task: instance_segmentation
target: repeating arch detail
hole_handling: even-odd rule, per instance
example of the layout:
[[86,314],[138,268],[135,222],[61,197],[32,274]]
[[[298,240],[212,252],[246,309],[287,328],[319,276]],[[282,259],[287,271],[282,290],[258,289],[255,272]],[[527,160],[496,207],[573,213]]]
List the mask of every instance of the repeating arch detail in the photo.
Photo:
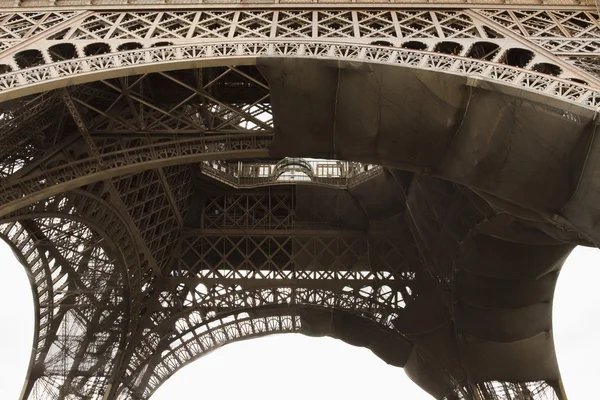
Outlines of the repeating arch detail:
[[477,77],[519,87],[586,106],[597,107],[600,95],[595,89],[575,82],[530,70],[521,69],[530,62],[517,63],[512,66],[447,54],[382,46],[328,42],[288,41],[228,41],[220,42],[148,48],[105,54],[43,65],[0,75],[0,98],[5,100],[68,85],[121,76],[136,73],[137,69],[160,71],[201,66],[220,65],[253,64],[257,57],[286,57],[313,58],[390,64]]

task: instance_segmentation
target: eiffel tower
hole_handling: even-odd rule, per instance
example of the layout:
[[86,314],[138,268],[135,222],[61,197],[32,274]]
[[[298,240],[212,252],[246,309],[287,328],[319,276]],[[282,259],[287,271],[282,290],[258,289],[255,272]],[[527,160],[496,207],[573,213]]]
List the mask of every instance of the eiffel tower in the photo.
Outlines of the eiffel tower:
[[283,332],[332,337],[368,349],[387,363],[403,368],[412,380],[437,399],[566,399],[554,351],[551,312],[554,287],[564,260],[575,245],[600,246],[600,141],[595,138],[600,97],[600,25],[596,4],[588,0],[327,1],[137,0],[1,0],[0,16],[0,233],[26,269],[35,297],[35,343],[21,399],[141,400],[150,398],[156,389],[183,366],[228,343]]

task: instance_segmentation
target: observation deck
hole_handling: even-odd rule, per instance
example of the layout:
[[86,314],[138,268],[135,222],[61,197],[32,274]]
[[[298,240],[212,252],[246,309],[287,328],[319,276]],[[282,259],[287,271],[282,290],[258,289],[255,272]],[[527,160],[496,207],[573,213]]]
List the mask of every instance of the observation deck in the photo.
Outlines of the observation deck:
[[202,173],[237,189],[255,188],[270,185],[303,184],[319,185],[328,187],[345,188],[358,184],[382,172],[382,168],[376,165],[330,160],[307,159],[297,158],[285,158],[277,162],[242,162],[232,163],[213,161],[205,161],[202,166]]

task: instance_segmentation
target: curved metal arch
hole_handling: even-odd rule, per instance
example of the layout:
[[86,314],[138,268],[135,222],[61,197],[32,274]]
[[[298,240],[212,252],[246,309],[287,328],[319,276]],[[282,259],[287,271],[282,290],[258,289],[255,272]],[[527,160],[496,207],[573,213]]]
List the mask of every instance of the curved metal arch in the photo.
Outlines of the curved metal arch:
[[[3,226],[11,227],[23,221],[50,220],[54,222],[58,219],[75,222],[96,233],[101,238],[99,244],[110,248],[119,261],[113,263],[116,271],[120,270],[121,288],[120,293],[124,307],[114,307],[118,309],[123,308],[124,314],[120,319],[121,326],[114,359],[105,363],[112,372],[100,386],[108,384],[111,379],[119,378],[120,358],[124,357],[128,339],[136,328],[136,322],[139,317],[140,301],[140,285],[134,282],[140,278],[140,263],[134,242],[127,226],[116,211],[102,199],[88,192],[74,191],[30,206],[14,213],[0,222]],[[50,321],[43,331],[37,326],[35,335],[37,339],[29,370],[25,388],[23,394],[27,396],[34,392],[43,396],[52,396],[52,394],[35,387],[38,378],[47,379],[40,376],[31,378],[32,371],[43,372],[45,362],[49,347],[53,342],[42,336],[46,330],[46,336],[52,331],[56,331],[70,310],[69,306],[62,311],[58,306],[55,311],[49,309],[44,318],[37,318],[44,325],[44,319],[52,315],[61,317],[50,326]],[[33,281],[32,288],[36,293],[36,314],[40,309],[40,299],[51,299],[53,295],[43,294],[53,288],[49,283],[43,286]],[[102,297],[101,293],[106,293],[106,286],[110,287],[113,281],[109,275],[105,284],[94,281],[97,286],[97,292],[82,291],[77,287],[73,293]],[[78,390],[71,387],[72,380],[77,378],[71,370],[65,377],[66,381],[62,383],[63,388],[55,395],[64,396],[63,390]],[[77,248],[84,252],[89,248],[89,243],[80,243]],[[52,272],[45,261],[48,279],[52,280]],[[86,355],[85,346],[81,346],[82,356]],[[36,258],[31,259],[31,251],[27,259],[36,263]],[[99,314],[97,323],[106,318]],[[63,275],[57,275],[54,280],[61,280]],[[89,334],[85,340],[91,340]],[[99,310],[104,309],[100,305]],[[30,275],[35,275],[37,271]]]
[[[188,360],[182,357],[181,347],[173,349],[171,353],[167,353],[165,357],[148,378],[148,383],[145,389],[148,394],[143,398],[148,398],[167,380],[183,367],[200,358],[207,353],[227,344],[250,339],[263,337],[273,334],[298,332],[300,328],[300,323],[297,316],[291,311],[288,315],[282,315],[241,319],[232,321],[209,330],[199,338],[196,343],[201,351],[193,357],[189,354],[183,357],[191,356]],[[183,345],[187,348],[194,345],[189,342]]]
[[[164,292],[170,295],[160,301],[162,308],[157,308],[154,313],[160,315],[152,318],[155,326],[146,328],[145,340],[136,356],[136,367],[123,381],[124,387],[119,398],[147,398],[155,389],[150,381],[150,375],[175,342],[179,351],[189,351],[188,341],[197,339],[200,332],[208,342],[213,340],[206,327],[222,326],[222,320],[234,321],[229,316],[243,313],[248,315],[261,314],[265,309],[278,308],[285,311],[307,307],[320,307],[324,310],[339,310],[355,317],[365,319],[382,328],[392,330],[407,343],[412,345],[413,341],[406,338],[394,325],[394,319],[398,317],[401,306],[389,303],[389,298],[376,291],[360,293],[360,285],[352,292],[321,288],[291,287],[269,288],[265,287],[244,289],[240,287],[227,287],[220,285],[221,296],[214,296],[211,292],[207,292],[205,297],[193,305],[185,302],[182,298],[187,298],[190,291],[187,284],[183,285],[188,289],[172,297],[173,289]],[[448,386],[449,390],[462,390],[446,370],[440,377]],[[423,362],[433,365],[434,358],[418,345],[415,349]],[[189,360],[190,356],[171,356],[167,365],[182,359]],[[209,346],[198,345],[194,347],[204,352]],[[394,362],[387,359],[387,353],[378,354],[388,362]],[[139,393],[137,388],[149,388],[147,392]],[[164,365],[163,371],[172,371],[170,367]],[[162,380],[155,378],[157,385]]]
[[[99,328],[98,334],[105,328],[114,333],[113,328],[118,326],[115,351],[122,351],[126,345],[128,316],[127,307],[121,307],[115,303],[115,313],[120,314],[114,322],[115,326],[85,327],[80,325],[83,319],[74,317],[79,307],[87,308],[86,303],[95,301],[94,296],[106,297],[99,292],[89,293],[85,286],[73,286],[75,281],[82,283],[81,278],[88,279],[85,275],[99,279],[98,261],[94,261],[95,266],[88,274],[77,271],[77,279],[68,279],[74,267],[60,252],[74,250],[66,248],[64,244],[56,247],[57,254],[53,254],[36,231],[44,221],[50,221],[55,226],[58,220],[72,227],[74,220],[63,214],[41,215],[24,217],[22,222],[17,220],[3,223],[7,230],[6,238],[16,244],[24,240],[16,238],[14,228],[21,226],[28,237],[25,241],[32,245],[31,249],[21,249],[21,259],[28,268],[32,277],[36,274],[36,264],[41,263],[47,283],[31,280],[32,288],[36,294],[35,309],[38,319],[34,335],[35,341],[23,393],[27,398],[33,392],[43,392],[45,397],[63,396],[71,390],[77,390],[71,387],[74,370],[64,371],[68,375],[63,375],[57,379],[65,379],[53,391],[43,390],[40,379],[44,380],[45,370],[55,368],[52,360],[57,354],[50,355],[51,346],[66,349],[67,343],[61,343],[60,330],[63,325],[65,330],[77,326],[86,329]],[[122,279],[122,273],[114,275],[118,269],[109,257],[104,257],[105,266],[113,265],[101,273],[107,275],[107,281],[102,286],[106,295],[116,295],[115,300],[127,303],[126,286]],[[93,245],[86,243],[86,247],[81,254],[82,259],[87,259],[83,253],[90,250],[114,246],[104,233],[96,232],[103,237]],[[86,347],[82,345],[78,348],[69,349],[80,355],[81,359],[73,358],[73,362],[80,366],[86,356]],[[108,363],[108,370],[103,371],[109,373],[116,368],[116,364]],[[83,227],[91,233],[95,231],[79,221],[79,228]],[[102,316],[96,313],[96,322],[100,323]],[[85,302],[80,304],[78,299],[84,298]],[[75,246],[71,237],[69,245]],[[58,296],[53,290],[60,289]],[[82,242],[76,246],[84,248]],[[47,383],[52,381],[57,377],[48,379]],[[63,278],[69,281],[63,283]],[[73,319],[79,319],[79,324]]]
[[[72,190],[39,202],[30,204],[0,219],[0,223],[35,218],[45,218],[49,217],[66,218],[85,224],[102,235],[105,240],[110,243],[123,254],[127,253],[128,257],[123,257],[123,270],[129,286],[135,286],[135,282],[141,274],[139,270],[141,262],[135,252],[136,247],[131,228],[117,211],[102,198],[89,192],[81,190]],[[120,245],[118,241],[124,241]]]
[[[204,316],[197,321],[204,323],[211,323],[213,319],[227,312],[237,312],[253,310],[266,306],[315,305],[340,308],[361,315],[368,316],[375,321],[385,326],[393,327],[392,321],[397,315],[396,313],[400,307],[385,302],[383,297],[377,299],[364,292],[360,293],[361,287],[355,288],[353,292],[336,292],[330,289],[320,288],[309,288],[300,286],[243,288],[239,287],[226,287],[218,285],[217,291],[221,293],[208,295],[200,301],[189,305],[185,300],[172,298],[162,302],[163,308],[156,308],[152,314],[161,314],[160,317],[152,315],[153,329],[161,332],[171,330],[181,318],[188,318],[190,314],[200,310]],[[150,355],[156,352],[157,347],[145,352]],[[139,358],[138,366],[142,364],[144,357]],[[192,291],[185,293],[187,298]]]
[[[251,308],[230,310],[200,324],[192,325],[197,318],[198,310],[185,311],[190,316],[183,318],[180,314],[178,321],[186,320],[186,324],[179,322],[180,327],[185,326],[177,335],[168,336],[158,342],[159,346],[140,366],[138,370],[124,381],[120,398],[149,398],[159,386],[180,369],[211,351],[224,345],[242,340],[266,336],[278,333],[300,333],[312,336],[330,336],[347,342],[352,341],[352,332],[339,331],[339,327],[330,325],[321,326],[319,317],[323,315],[333,324],[334,314],[338,316],[344,315],[348,318],[364,320],[373,329],[387,332],[386,336],[396,338],[404,347],[404,351],[412,351],[413,343],[390,325],[383,324],[363,314],[358,314],[341,307],[332,307],[319,304],[299,304],[291,305],[285,304],[272,304]],[[376,353],[379,357],[394,365],[402,367],[404,363],[398,360],[409,356],[407,355]],[[360,339],[356,339],[352,344],[366,347],[368,342],[360,343]],[[311,322],[311,315],[315,317]],[[159,332],[165,329],[158,328]],[[304,326],[303,321],[309,325]],[[377,348],[371,348],[375,352]]]
[[0,102],[63,87],[100,80],[144,73],[214,66],[253,65],[260,57],[311,58],[398,65],[418,69],[433,70],[494,81],[592,108],[600,106],[600,90],[571,81],[533,71],[487,61],[433,52],[364,44],[356,44],[319,41],[261,40],[225,40],[220,42],[145,48],[55,62],[0,75]]
[[285,158],[277,163],[275,166],[272,174],[276,179],[280,177],[283,173],[287,172],[291,169],[298,170],[304,173],[312,180],[314,176],[314,172],[311,166],[308,162],[301,158]]
[[[388,296],[376,290],[370,292],[364,291],[361,285],[346,291],[338,291],[328,288],[313,288],[300,285],[275,287],[270,286],[246,288],[238,287],[220,287],[221,293],[216,296],[212,294],[197,302],[186,306],[180,298],[177,305],[173,304],[163,308],[184,309],[173,314],[157,323],[157,326],[173,324],[179,319],[198,309],[206,315],[210,314],[215,316],[226,310],[250,310],[269,305],[316,305],[341,309],[371,318],[378,323],[391,328],[396,314],[403,306],[390,301]],[[210,317],[203,322],[210,323]]]
[[258,133],[174,140],[109,153],[101,154],[99,159],[91,157],[54,168],[5,184],[0,191],[2,202],[0,209],[0,216],[8,214],[24,206],[81,186],[118,176],[145,171],[150,169],[216,159],[249,158],[268,157],[266,147],[272,136],[264,133]]
[[30,242],[29,245],[37,251],[30,237],[22,241],[20,240],[13,241],[16,237],[11,238],[6,231],[8,224],[0,224],[0,240],[2,240],[10,247],[18,261],[26,270],[33,300],[35,316],[32,349],[26,374],[26,379],[23,384],[22,393],[26,391],[31,374],[37,358],[40,341],[40,336],[46,336],[49,327],[48,314],[42,316],[40,312],[40,287],[36,283],[34,277],[40,274],[43,274],[42,280],[46,282],[46,286],[51,290],[52,285],[47,282],[51,282],[51,277],[48,270],[48,264],[42,261],[40,270],[35,274],[30,272],[36,267],[36,261],[32,264],[27,261],[28,259],[19,247],[19,243]]

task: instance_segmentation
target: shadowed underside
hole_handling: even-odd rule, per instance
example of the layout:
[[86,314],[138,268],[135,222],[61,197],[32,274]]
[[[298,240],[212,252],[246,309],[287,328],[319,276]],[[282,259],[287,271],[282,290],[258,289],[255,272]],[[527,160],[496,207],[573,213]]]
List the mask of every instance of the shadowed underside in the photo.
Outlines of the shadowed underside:
[[179,368],[226,343],[283,331],[333,337],[369,349],[390,364],[402,367],[413,380],[437,399],[564,399],[553,345],[551,315],[553,291],[562,264],[575,245],[599,246],[596,111],[600,100],[596,62],[597,14],[587,7],[577,11],[427,10],[340,9],[334,10],[107,12],[4,14],[4,25],[13,37],[4,41],[0,94],[3,124],[0,128],[1,232],[27,269],[37,297],[36,343],[22,398],[146,399]]

